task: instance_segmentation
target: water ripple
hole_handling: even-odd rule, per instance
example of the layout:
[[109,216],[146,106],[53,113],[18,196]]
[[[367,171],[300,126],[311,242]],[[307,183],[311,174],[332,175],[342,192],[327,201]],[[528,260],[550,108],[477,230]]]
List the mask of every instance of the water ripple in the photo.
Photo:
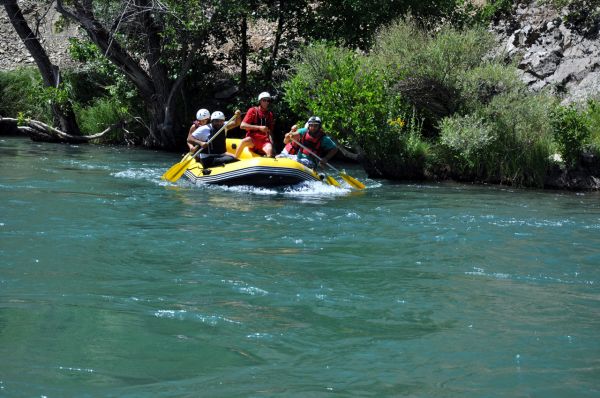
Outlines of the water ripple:
[[207,324],[211,326],[217,326],[221,322],[239,325],[243,323],[218,315],[205,315],[197,313],[192,313],[185,310],[158,310],[153,313],[154,317],[161,318],[181,320],[188,320],[199,321],[203,323]]

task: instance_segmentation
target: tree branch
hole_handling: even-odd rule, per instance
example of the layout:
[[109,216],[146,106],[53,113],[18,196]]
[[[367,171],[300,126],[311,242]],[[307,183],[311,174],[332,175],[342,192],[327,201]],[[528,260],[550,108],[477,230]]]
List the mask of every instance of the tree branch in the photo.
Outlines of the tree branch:
[[128,76],[140,91],[141,95],[151,98],[155,93],[153,82],[146,72],[132,56],[128,54],[120,44],[115,39],[111,39],[111,35],[109,33],[95,17],[90,9],[88,9],[78,1],[73,1],[75,9],[74,12],[65,8],[63,0],[56,0],[56,7],[58,12],[67,17],[77,22],[86,32],[90,38],[106,55],[112,62]]
[[25,120],[25,125],[19,125],[19,119],[0,117],[0,125],[4,124],[15,127],[21,133],[27,135],[34,140],[40,140],[56,142],[81,143],[88,143],[93,140],[99,139],[117,128],[122,128],[125,122],[124,121],[120,121],[110,126],[100,133],[84,136],[77,136],[66,133],[40,121],[29,119]]

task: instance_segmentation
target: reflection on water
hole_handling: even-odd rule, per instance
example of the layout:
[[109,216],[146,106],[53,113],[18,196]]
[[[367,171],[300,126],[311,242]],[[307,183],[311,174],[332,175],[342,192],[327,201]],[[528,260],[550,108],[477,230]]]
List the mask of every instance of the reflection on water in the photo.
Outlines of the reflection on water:
[[278,189],[192,185],[183,178],[175,184],[160,180],[161,174],[177,160],[172,154],[121,148],[40,144],[17,139],[0,139],[0,396],[198,396],[198,391],[207,396],[500,396],[589,397],[597,395],[600,313],[600,195],[594,193],[549,192],[451,184],[403,184],[369,180],[358,167],[350,172],[368,186],[363,192],[314,183]]

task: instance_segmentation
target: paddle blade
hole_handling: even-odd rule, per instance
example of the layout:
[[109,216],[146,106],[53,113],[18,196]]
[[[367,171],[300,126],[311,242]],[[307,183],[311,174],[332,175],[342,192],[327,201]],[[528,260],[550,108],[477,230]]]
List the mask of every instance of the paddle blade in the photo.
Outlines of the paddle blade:
[[173,166],[163,174],[162,178],[171,182],[175,182],[184,174],[193,158],[190,154],[186,154],[186,156],[178,163]]
[[337,187],[341,187],[341,186],[337,180],[336,180],[332,177],[328,175],[325,178],[326,182],[330,185]]
[[343,173],[340,173],[341,178],[354,188],[361,190],[366,188],[366,186],[362,183],[353,177],[348,175],[348,174],[341,172]]
[[182,160],[170,167],[161,177],[163,179],[168,180],[180,170],[181,164],[185,161],[186,161],[190,154],[186,154],[182,159]]

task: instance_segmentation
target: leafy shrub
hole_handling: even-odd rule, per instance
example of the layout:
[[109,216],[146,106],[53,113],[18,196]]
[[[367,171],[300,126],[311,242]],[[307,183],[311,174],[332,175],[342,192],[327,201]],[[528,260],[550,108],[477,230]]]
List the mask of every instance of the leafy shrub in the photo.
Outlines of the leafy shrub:
[[20,114],[24,117],[38,120],[47,123],[51,123],[53,118],[51,109],[46,95],[48,92],[44,90],[41,77],[37,69],[31,68],[16,69],[18,70],[0,72],[0,95],[2,99],[0,102],[0,115],[2,115],[16,118]]
[[598,156],[600,157],[600,101],[591,98],[588,102],[587,116],[588,120],[588,125],[590,133],[589,142],[591,152],[592,151]]
[[418,116],[413,113],[411,107],[398,95],[389,95],[383,73],[370,65],[367,58],[352,51],[323,44],[306,47],[300,54],[293,77],[284,84],[285,100],[293,111],[299,114],[318,114],[323,120],[325,130],[344,144],[360,147],[367,155],[366,162],[372,164],[386,163],[386,168],[401,169],[400,165],[409,166],[414,170],[414,164],[423,164],[428,146],[421,138],[420,131],[421,127]]
[[286,92],[285,100],[293,111],[299,114],[317,114],[324,120],[324,127],[339,139],[365,141],[370,133],[379,129],[386,117],[384,80],[380,74],[365,67],[361,56],[349,50],[329,46],[325,44],[319,44],[304,49],[299,55],[294,77],[283,85]]
[[[388,96],[402,96],[408,103],[416,108],[424,121],[425,135],[434,138],[437,134],[437,125],[439,120],[459,110],[466,97],[478,103],[477,97],[471,99],[471,93],[461,94],[470,71],[486,64],[493,64],[487,55],[493,47],[494,41],[490,33],[478,27],[460,31],[448,25],[442,25],[433,33],[425,32],[411,17],[398,21],[379,32],[376,45],[369,58],[371,67],[381,72],[385,77]],[[492,89],[495,82],[490,82],[488,86]],[[494,90],[490,90],[490,95],[496,94]]]
[[[76,116],[82,132],[86,135],[96,134],[100,132],[109,126],[126,118],[127,114],[127,109],[120,104],[117,100],[108,98],[99,98],[93,102],[90,106],[84,107],[80,106],[76,107]],[[104,136],[104,140],[115,142],[122,142],[122,131],[114,130],[109,137]]]
[[513,91],[495,96],[487,105],[480,107],[477,111],[463,116],[457,115],[444,119],[441,124],[440,151],[442,157],[458,178],[467,178],[498,183],[505,183],[513,185],[542,186],[548,163],[548,158],[552,151],[552,134],[547,118],[553,104],[552,99],[543,95],[535,96]]
[[461,97],[461,112],[472,112],[489,103],[495,97],[501,94],[508,93],[520,93],[525,97],[527,89],[526,86],[519,78],[516,68],[495,62],[485,62],[485,63],[465,71],[460,78],[458,82],[457,87]]
[[437,79],[445,84],[453,87],[460,81],[463,74],[468,71],[479,66],[486,59],[489,52],[495,44],[493,36],[483,28],[477,27],[461,31],[457,30],[447,25],[441,28],[430,40],[427,46],[415,55],[416,64],[413,73]]
[[360,55],[349,50],[323,45],[309,47],[302,54],[292,76],[285,86],[286,100],[295,112],[319,114],[341,142],[360,146],[364,151],[369,174],[400,178],[429,175],[446,177],[449,173],[455,178],[507,184],[542,187],[549,164],[549,156],[557,151],[549,116],[557,100],[543,94],[531,94],[520,80],[516,68],[488,55],[493,46],[491,35],[478,26],[460,32],[449,26],[441,26],[433,33],[423,32],[413,20],[404,19],[380,31],[373,51],[367,55]]
[[483,28],[476,27],[460,31],[449,25],[441,25],[433,35],[426,32],[418,26],[416,22],[410,18],[406,18],[397,21],[378,32],[377,41],[372,51],[373,66],[383,71],[393,79],[400,79],[409,76],[419,76],[437,80],[447,85],[452,86],[459,81],[462,74],[471,69],[480,65],[495,44],[493,36]]
[[587,145],[591,143],[591,132],[589,126],[588,116],[585,111],[580,112],[574,104],[567,106],[557,106],[551,115],[551,121],[555,140],[558,144],[559,152],[567,165],[571,166],[575,166],[579,163],[580,157]]

